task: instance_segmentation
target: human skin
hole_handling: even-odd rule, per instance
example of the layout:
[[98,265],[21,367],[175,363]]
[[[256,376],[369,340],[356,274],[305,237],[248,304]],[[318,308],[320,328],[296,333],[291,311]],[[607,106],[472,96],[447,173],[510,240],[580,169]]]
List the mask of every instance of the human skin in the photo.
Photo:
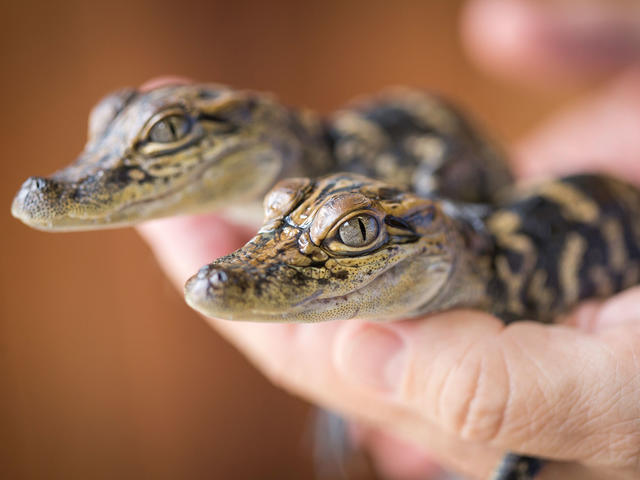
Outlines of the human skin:
[[[326,406],[372,426],[360,428],[360,440],[374,450],[383,471],[398,478],[420,478],[429,462],[416,452],[394,462],[389,454],[399,437],[429,451],[429,456],[454,470],[475,478],[485,477],[506,449],[563,461],[547,466],[540,478],[595,479],[638,478],[640,474],[640,290],[638,286],[602,302],[587,302],[555,326],[523,322],[504,327],[498,319],[478,312],[453,311],[419,320],[380,325],[355,320],[311,325],[245,324],[206,319],[251,359],[273,382],[315,403]],[[640,185],[640,71],[630,68],[596,96],[559,114],[513,148],[516,170],[521,178],[558,175],[580,171],[604,171]],[[212,215],[152,221],[139,229],[178,289],[200,266],[241,246],[254,232]],[[545,45],[529,56],[528,80],[533,82],[610,69],[612,64],[584,57],[569,70],[554,45]],[[522,39],[505,51],[488,39],[471,48],[477,60],[498,72],[510,65],[522,73],[518,61],[531,45]],[[501,9],[499,0],[479,0],[470,4],[464,16],[464,38],[473,39],[481,9]],[[528,4],[519,0],[512,5]]]
[[[640,290],[638,286],[602,302],[588,302],[556,326],[521,321],[505,327],[495,316],[471,311],[453,311],[418,320],[378,325],[355,320],[310,325],[237,323],[206,319],[241,350],[275,383],[316,403],[373,424],[429,448],[431,455],[450,468],[472,476],[487,474],[505,449],[581,464],[549,467],[541,478],[555,478],[559,467],[578,478],[586,478],[586,470],[595,478],[637,478],[640,471]],[[576,108],[579,114],[565,113],[518,146],[518,170],[524,175],[563,173],[584,168],[607,170],[640,185],[640,162],[615,162],[617,151],[580,163],[578,154],[568,164],[549,161],[556,147],[562,153],[565,144],[577,144],[593,152],[609,137],[599,119],[602,107],[622,94],[635,117],[625,110],[620,113],[640,131],[640,93],[636,91],[639,77],[635,75],[625,78],[602,96]],[[239,247],[254,232],[212,215],[155,220],[138,228],[178,288],[202,265]],[[626,156],[629,149],[640,146],[621,143],[617,145]],[[615,129],[620,124],[613,111],[609,129]]]
[[474,0],[466,2],[461,15],[461,33],[464,45],[474,61],[489,72],[528,85],[555,89],[577,82],[581,83],[609,72],[640,63],[640,3],[634,0]]

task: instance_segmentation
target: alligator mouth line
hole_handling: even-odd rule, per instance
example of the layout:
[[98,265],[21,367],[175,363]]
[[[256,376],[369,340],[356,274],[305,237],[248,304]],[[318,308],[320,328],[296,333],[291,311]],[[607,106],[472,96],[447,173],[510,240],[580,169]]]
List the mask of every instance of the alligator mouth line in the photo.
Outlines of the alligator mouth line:
[[141,199],[121,206],[105,217],[125,211],[128,209],[151,203],[157,201],[165,199],[173,195],[175,195],[185,190],[198,181],[203,173],[217,163],[226,156],[246,148],[246,145],[237,145],[232,145],[222,150],[218,153],[217,158],[204,164],[193,172],[183,183],[152,198]]
[[[392,265],[382,271],[377,275],[366,283],[353,290],[341,295],[337,295],[325,298],[319,298],[325,290],[320,290],[292,305],[283,307],[277,311],[269,311],[257,309],[251,309],[249,314],[255,314],[262,317],[266,317],[276,321],[289,318],[294,318],[299,314],[307,312],[313,312],[315,306],[329,305],[329,307],[336,304],[349,301],[355,297],[362,295],[363,290],[370,288],[375,289],[377,283],[381,283],[387,280],[388,275],[398,275],[394,271],[399,269],[410,257]],[[355,311],[349,318],[354,318],[360,313],[361,309],[359,305],[355,301],[354,305]]]
[[[401,276],[403,266],[422,253],[418,251],[383,270],[376,276],[357,288],[344,294],[325,298],[319,298],[325,290],[320,290],[292,305],[281,306],[278,310],[263,310],[256,308],[245,310],[237,309],[231,317],[222,317],[229,319],[251,320],[251,316],[255,315],[254,321],[271,322],[298,322],[313,323],[332,319],[330,312],[342,303],[351,302],[352,308],[348,318],[357,318],[366,307],[365,316],[360,318],[367,318],[377,320],[387,320],[413,317],[412,312],[418,312],[425,300],[418,292],[413,300],[400,309],[392,309],[390,304],[383,303],[380,299],[376,304],[368,304],[366,296],[379,297],[384,290],[381,286],[385,283]],[[447,275],[443,278],[439,279],[437,289],[433,293],[433,298],[437,298],[450,282],[454,271],[453,265],[449,265]],[[435,264],[439,264],[443,262],[444,255],[434,255],[433,259]],[[365,301],[360,303],[357,299],[358,296],[365,296]],[[429,275],[429,269],[425,269],[425,275]],[[363,293],[365,289],[370,292]]]
[[320,290],[308,297],[292,305],[292,308],[296,308],[313,301],[314,300],[320,296],[321,296],[324,291],[325,290]]
[[[31,218],[22,221],[34,228],[49,231],[74,231],[90,229],[104,229],[117,228],[152,219],[157,217],[152,216],[147,218],[131,219],[124,218],[120,221],[111,221],[111,218],[120,216],[124,212],[148,204],[168,198],[185,190],[197,180],[197,176],[205,171],[212,164],[208,164],[200,168],[181,184],[156,196],[121,205],[117,209],[103,212],[99,215],[93,216],[86,214],[74,214],[70,212],[65,213],[59,217],[61,223],[49,220],[38,221]],[[70,223],[65,223],[66,219]]]
[[241,150],[247,146],[236,144],[227,147],[219,152],[213,160],[207,162],[196,169],[182,182],[178,185],[158,195],[118,206],[116,209],[104,212],[98,216],[93,217],[68,213],[61,217],[62,220],[69,219],[72,223],[55,225],[50,222],[42,222],[37,224],[34,222],[29,223],[32,227],[42,229],[48,231],[54,230],[63,231],[68,231],[104,228],[102,229],[116,228],[151,219],[163,216],[162,212],[156,216],[151,216],[147,218],[131,219],[124,218],[120,221],[111,221],[112,217],[117,217],[129,210],[137,208],[178,195],[196,183],[205,171],[213,166],[223,157]]

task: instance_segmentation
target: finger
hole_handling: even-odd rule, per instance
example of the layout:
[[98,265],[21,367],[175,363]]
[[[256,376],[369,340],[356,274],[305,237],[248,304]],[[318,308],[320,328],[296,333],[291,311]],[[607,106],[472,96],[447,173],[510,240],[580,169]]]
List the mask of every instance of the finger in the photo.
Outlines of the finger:
[[618,335],[596,337],[562,326],[546,326],[527,322],[517,323],[505,328],[494,317],[459,311],[436,316],[426,321],[384,325],[361,324],[343,330],[336,356],[336,366],[347,380],[372,395],[386,396],[449,433],[471,442],[486,442],[494,446],[544,457],[580,461],[607,468],[637,468],[636,459],[640,451],[640,432],[638,428],[640,383],[634,370],[640,327],[618,331]]
[[475,0],[467,3],[461,17],[463,40],[472,57],[488,70],[526,82],[554,85],[558,82],[578,79],[585,74],[614,69],[629,65],[640,59],[640,5],[632,0],[615,2],[603,1],[581,2],[540,2],[529,0]]
[[579,172],[592,171],[606,172],[626,179],[640,185],[640,102],[640,68],[625,75],[599,95],[558,115],[518,144],[514,150],[515,166],[519,174],[526,177],[557,175]]
[[586,332],[595,333],[602,333],[620,328],[636,328],[636,324],[640,321],[640,286],[629,289],[605,301],[591,301],[579,307],[569,319],[568,324],[575,326]]
[[142,84],[139,88],[140,92],[145,92],[161,87],[169,85],[187,85],[193,83],[193,81],[187,77],[172,75],[165,75],[163,76],[155,77]]
[[251,238],[255,232],[246,227],[237,225],[217,215],[194,215],[156,220],[145,223],[137,227],[138,232],[149,244],[169,276],[176,284],[180,286],[203,265],[214,259],[232,252]]

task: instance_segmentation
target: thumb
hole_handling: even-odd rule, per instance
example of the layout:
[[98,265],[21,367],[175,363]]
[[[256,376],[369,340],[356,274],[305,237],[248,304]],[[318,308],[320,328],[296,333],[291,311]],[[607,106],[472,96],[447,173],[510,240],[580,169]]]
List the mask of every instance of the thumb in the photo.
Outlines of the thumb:
[[[386,396],[421,418],[466,441],[486,443],[504,450],[512,450],[542,457],[583,462],[597,467],[635,469],[640,448],[640,433],[637,428],[640,411],[640,380],[632,367],[638,351],[639,336],[628,331],[604,338],[580,332],[565,326],[545,326],[528,322],[516,323],[505,328],[495,317],[460,311],[435,316],[428,321],[381,325],[367,324],[344,328],[336,356],[337,368],[348,381],[369,392]],[[390,352],[385,359],[380,352]]]

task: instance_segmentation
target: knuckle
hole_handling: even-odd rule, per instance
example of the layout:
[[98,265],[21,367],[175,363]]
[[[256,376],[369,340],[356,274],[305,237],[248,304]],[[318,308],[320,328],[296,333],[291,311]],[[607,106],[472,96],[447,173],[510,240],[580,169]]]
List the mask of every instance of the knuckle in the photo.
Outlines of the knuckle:
[[447,380],[438,400],[440,407],[441,420],[447,428],[464,440],[486,442],[494,440],[502,429],[507,412],[511,391],[508,369],[501,351],[497,348],[484,348],[470,350],[461,360]]

